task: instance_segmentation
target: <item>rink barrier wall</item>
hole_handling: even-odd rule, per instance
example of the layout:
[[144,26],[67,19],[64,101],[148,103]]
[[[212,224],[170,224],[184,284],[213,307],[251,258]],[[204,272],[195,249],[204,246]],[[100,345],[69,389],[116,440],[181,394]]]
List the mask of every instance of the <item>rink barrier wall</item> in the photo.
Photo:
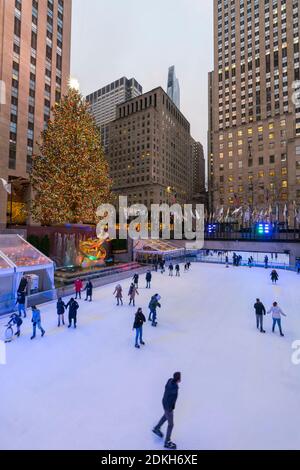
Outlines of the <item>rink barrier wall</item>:
[[[75,295],[73,283],[72,285],[62,287],[47,291],[41,292],[27,296],[26,299],[26,308],[30,308],[34,305],[39,306],[56,300],[60,297],[64,298],[72,295],[76,296]],[[140,275],[145,274],[149,269],[149,265],[142,265],[138,269],[134,268],[134,269],[116,273],[97,278],[92,280],[94,288],[100,287],[109,284],[113,283],[117,283],[121,280],[128,279],[132,279],[133,274],[137,273]],[[9,315],[14,311],[16,311],[16,307],[14,306],[11,311],[6,313],[0,314],[2,318]],[[84,296],[86,292],[82,292],[82,296]],[[142,279],[142,283],[146,280]]]

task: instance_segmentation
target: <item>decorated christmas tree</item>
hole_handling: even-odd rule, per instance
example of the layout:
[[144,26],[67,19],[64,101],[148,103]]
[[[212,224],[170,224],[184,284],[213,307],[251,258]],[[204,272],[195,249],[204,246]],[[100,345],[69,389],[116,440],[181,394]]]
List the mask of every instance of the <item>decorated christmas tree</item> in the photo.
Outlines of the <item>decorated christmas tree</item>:
[[48,123],[47,129],[42,132],[39,146],[40,154],[33,157],[33,165],[31,177],[33,192],[32,213],[35,220],[47,225],[65,223],[96,223],[96,210],[99,205],[110,201],[111,195],[111,182],[108,172],[108,165],[105,159],[101,143],[100,133],[93,118],[88,111],[88,105],[83,99],[80,93],[74,89],[69,89],[68,93],[61,102],[56,104],[52,110],[52,118]]

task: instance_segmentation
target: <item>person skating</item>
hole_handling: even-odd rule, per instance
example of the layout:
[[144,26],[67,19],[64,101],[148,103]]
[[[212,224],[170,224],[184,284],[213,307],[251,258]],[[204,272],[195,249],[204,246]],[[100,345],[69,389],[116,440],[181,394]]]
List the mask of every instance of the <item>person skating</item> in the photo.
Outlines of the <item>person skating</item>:
[[158,270],[158,262],[156,259],[154,262],[154,269],[156,273]]
[[62,320],[62,325],[65,325],[64,318],[64,314],[66,307],[65,303],[63,302],[62,298],[59,298],[57,302],[57,308],[58,322],[58,326],[59,328]]
[[25,319],[26,317],[26,305],[25,307],[26,301],[26,297],[25,292],[22,291],[17,293],[17,297],[16,304],[14,305],[18,305],[18,312],[20,317],[22,316],[22,312]]
[[269,268],[268,267],[268,265],[269,259],[267,255],[266,255],[264,259],[265,269]]
[[297,261],[296,266],[297,274],[300,274],[300,261]]
[[282,336],[283,338],[284,335],[282,331],[281,320],[281,316],[287,316],[281,309],[278,305],[278,303],[274,301],[273,305],[267,313],[270,314],[272,314],[273,323],[272,327],[272,331],[274,334],[276,324],[278,324],[278,327],[280,332],[280,336]]
[[133,330],[136,329],[135,346],[136,348],[140,348],[139,342],[141,345],[145,345],[144,341],[143,340],[143,325],[146,321],[146,319],[143,313],[141,308],[138,308],[138,309],[135,315],[135,318],[133,326]]
[[15,336],[19,337],[21,333],[21,332],[20,328],[23,322],[20,315],[13,313],[10,317],[10,319],[8,323],[8,326],[15,325],[17,329]]
[[91,303],[92,299],[93,285],[91,281],[88,281],[84,289],[85,291],[86,289],[86,296],[85,301],[88,301],[88,299]]
[[180,277],[180,268],[179,264],[176,264],[175,269],[176,273],[176,277]]
[[173,272],[174,268],[172,263],[170,264],[168,270],[169,268],[169,276],[173,277]]
[[136,285],[133,283],[132,283],[129,289],[128,295],[129,297],[129,305],[131,305],[135,306],[135,296],[138,295],[139,295]]
[[68,318],[69,322],[68,328],[71,328],[73,320],[74,328],[78,327],[77,326],[77,311],[79,307],[79,305],[74,298],[71,298],[69,302],[66,304],[66,308],[69,308]]
[[272,270],[271,274],[270,275],[273,285],[274,283],[276,284],[279,278],[279,276],[276,270]]
[[191,267],[191,263],[189,260],[187,263],[188,272],[189,271]]
[[123,300],[122,287],[119,283],[115,288],[114,294],[117,300],[117,306],[121,305],[119,304],[123,305]]
[[160,264],[160,268],[161,274],[164,274],[165,270],[163,261],[161,261]]
[[151,285],[152,275],[150,271],[149,270],[146,274],[146,288],[151,288]]
[[45,334],[45,331],[42,326],[41,323],[41,317],[40,310],[38,310],[36,306],[32,306],[32,319],[33,329],[33,333],[31,337],[31,340],[35,338],[36,334],[36,326],[41,332],[41,336],[42,338]]
[[81,291],[83,287],[83,282],[79,277],[77,280],[76,278],[75,285],[75,298],[76,300],[79,296],[79,299],[81,299]]
[[229,258],[227,254],[225,258],[226,268],[229,268]]
[[156,322],[157,316],[157,308],[161,308],[161,303],[160,305],[159,301],[161,298],[162,297],[158,294],[155,294],[151,299],[149,305],[150,312],[149,314],[148,321],[150,321],[152,322],[152,326],[156,327],[157,325],[157,320]]
[[139,275],[140,274],[135,273],[132,279],[133,279],[133,282],[136,288],[138,289]]
[[254,307],[256,315],[256,322],[257,328],[258,330],[259,328],[261,333],[265,333],[265,331],[263,328],[263,315],[266,315],[266,310],[263,304],[260,300],[261,299],[256,299],[256,304],[255,302]]
[[164,447],[168,449],[176,449],[176,444],[171,441],[171,436],[174,425],[174,412],[176,403],[178,396],[178,385],[181,381],[181,373],[177,372],[173,374],[173,378],[169,379],[165,387],[165,390],[162,402],[164,411],[164,414],[156,426],[154,428],[152,432],[161,438],[163,438],[163,433],[160,431],[162,426],[167,420],[168,424],[167,433],[166,435]]

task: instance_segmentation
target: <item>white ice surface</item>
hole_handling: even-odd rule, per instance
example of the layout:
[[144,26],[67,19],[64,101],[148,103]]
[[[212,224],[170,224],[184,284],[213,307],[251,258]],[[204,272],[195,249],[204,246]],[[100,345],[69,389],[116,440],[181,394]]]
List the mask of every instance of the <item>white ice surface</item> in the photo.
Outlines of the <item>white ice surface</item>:
[[[159,325],[155,330],[148,322],[144,329],[145,348],[135,350],[132,326],[135,309],[127,306],[117,308],[112,293],[115,286],[109,285],[95,290],[93,304],[81,301],[78,317],[78,329],[57,328],[55,303],[42,306],[42,320],[47,332],[45,337],[30,341],[31,323],[26,319],[20,338],[7,345],[7,366],[0,366],[0,449],[162,449],[162,442],[151,433],[151,428],[162,415],[161,400],[166,380],[178,369],[183,373],[176,410],[173,439],[181,450],[207,449],[300,449],[300,367],[291,363],[292,342],[300,337],[300,301],[299,290],[300,276],[290,272],[280,271],[279,286],[272,286],[268,270],[257,268],[226,268],[222,265],[193,264],[190,273],[183,273],[181,278],[169,278],[167,274],[154,274],[152,291],[144,289],[144,275],[136,306],[142,306],[146,315],[150,295],[160,292],[162,307],[158,312]],[[288,317],[283,319],[284,338],[270,332],[271,317],[265,317],[266,335],[256,331],[253,303],[258,295],[268,307],[277,299]],[[121,282],[127,295],[129,279]],[[0,325],[2,333],[4,322],[2,318]]]

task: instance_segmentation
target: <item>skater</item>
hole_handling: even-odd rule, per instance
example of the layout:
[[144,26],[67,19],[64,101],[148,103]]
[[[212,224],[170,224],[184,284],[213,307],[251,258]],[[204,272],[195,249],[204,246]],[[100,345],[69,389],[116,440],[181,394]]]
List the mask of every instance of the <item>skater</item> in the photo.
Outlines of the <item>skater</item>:
[[264,259],[265,269],[269,268],[268,267],[268,265],[269,259],[267,255],[266,255]]
[[296,265],[297,273],[298,274],[300,274],[300,260],[298,260]]
[[174,425],[174,411],[178,395],[178,385],[181,381],[181,373],[177,372],[173,374],[173,378],[169,379],[166,385],[164,394],[162,402],[164,410],[164,414],[158,424],[154,428],[152,432],[161,438],[163,438],[163,434],[161,430],[162,425],[168,420],[168,426],[165,441],[164,447],[168,449],[176,449],[176,444],[171,441],[171,436]]
[[187,272],[188,268],[187,270],[187,263],[185,263],[184,266],[184,272]]
[[251,268],[252,266],[252,262],[250,256],[248,259],[248,267]]
[[175,269],[176,273],[176,277],[180,277],[180,268],[179,264],[176,264]]
[[160,268],[161,274],[164,274],[165,270],[164,266],[164,262],[162,260],[160,263]]
[[169,268],[169,276],[173,277],[173,270],[174,268],[172,263],[170,264],[168,270]]
[[255,302],[254,307],[256,315],[256,321],[257,329],[261,329],[260,330],[261,333],[265,333],[265,331],[263,328],[263,315],[266,315],[266,311],[264,306],[260,299],[256,299],[256,304]]
[[26,317],[26,309],[25,305],[26,301],[26,296],[24,292],[18,292],[17,295],[17,299],[15,305],[19,304],[18,305],[18,313],[21,318],[22,314],[22,312],[25,319]]
[[64,314],[66,307],[66,306],[61,297],[60,297],[57,302],[57,307],[58,323],[58,327],[60,327],[61,321],[62,319],[62,325],[65,325],[64,318]]
[[146,274],[146,288],[151,288],[151,285],[152,275],[150,271],[149,270]]
[[66,304],[66,308],[69,308],[69,312],[68,316],[69,322],[68,328],[71,328],[72,324],[72,319],[73,321],[75,330],[77,326],[77,311],[79,307],[79,305],[74,298],[71,298],[69,302]]
[[137,288],[134,283],[132,283],[129,289],[128,295],[130,299],[129,302],[129,304],[130,306],[132,302],[133,307],[134,305],[135,307],[135,296],[138,295],[139,295]]
[[157,322],[156,320],[157,316],[157,312],[156,311],[157,307],[161,308],[161,303],[160,305],[159,301],[161,298],[162,297],[158,294],[155,294],[151,299],[149,305],[150,312],[149,314],[148,321],[150,321],[152,322],[152,326],[156,327],[157,326]]
[[136,288],[137,289],[138,289],[139,275],[140,274],[135,273],[132,279],[133,279],[134,284]]
[[225,258],[226,268],[229,268],[229,258],[227,254]]
[[83,283],[81,279],[79,277],[77,280],[76,278],[75,285],[75,294],[76,294],[75,298],[76,300],[79,296],[79,299],[81,299],[81,291],[83,287]]
[[156,273],[158,270],[158,262],[156,259],[154,262],[154,269]]
[[88,297],[90,302],[92,301],[92,299],[93,285],[91,281],[88,281],[84,289],[85,291],[86,289],[86,296],[85,301],[88,301]]
[[281,316],[288,316],[280,309],[282,308],[278,307],[278,303],[274,301],[273,305],[267,313],[270,314],[271,312],[273,320],[272,331],[274,334],[276,324],[278,324],[280,335],[281,336],[283,337],[284,335],[282,331],[281,322]]
[[31,337],[31,341],[32,340],[35,338],[36,334],[36,326],[41,332],[41,337],[43,337],[45,335],[45,331],[42,326],[41,323],[41,319],[40,310],[38,310],[36,306],[32,306],[32,317],[33,329],[33,333]]
[[13,313],[10,317],[10,321],[8,322],[8,326],[15,325],[16,325],[17,330],[15,334],[15,336],[19,337],[21,333],[21,332],[20,328],[23,322],[21,318],[22,317],[15,313]]
[[187,264],[188,271],[189,271],[191,267],[191,263],[189,260]]
[[276,284],[279,278],[279,276],[276,270],[275,269],[271,272],[270,276],[273,284],[275,283]]
[[117,300],[117,306],[119,306],[121,302],[121,305],[123,305],[123,298],[122,291],[122,287],[119,283],[115,288],[115,290],[113,294],[113,296],[114,294]]
[[135,347],[139,349],[140,348],[139,341],[141,345],[145,345],[144,341],[143,340],[143,325],[146,321],[146,319],[143,313],[141,308],[138,308],[138,309],[135,315],[135,318],[133,326],[133,331],[134,329],[136,330]]

